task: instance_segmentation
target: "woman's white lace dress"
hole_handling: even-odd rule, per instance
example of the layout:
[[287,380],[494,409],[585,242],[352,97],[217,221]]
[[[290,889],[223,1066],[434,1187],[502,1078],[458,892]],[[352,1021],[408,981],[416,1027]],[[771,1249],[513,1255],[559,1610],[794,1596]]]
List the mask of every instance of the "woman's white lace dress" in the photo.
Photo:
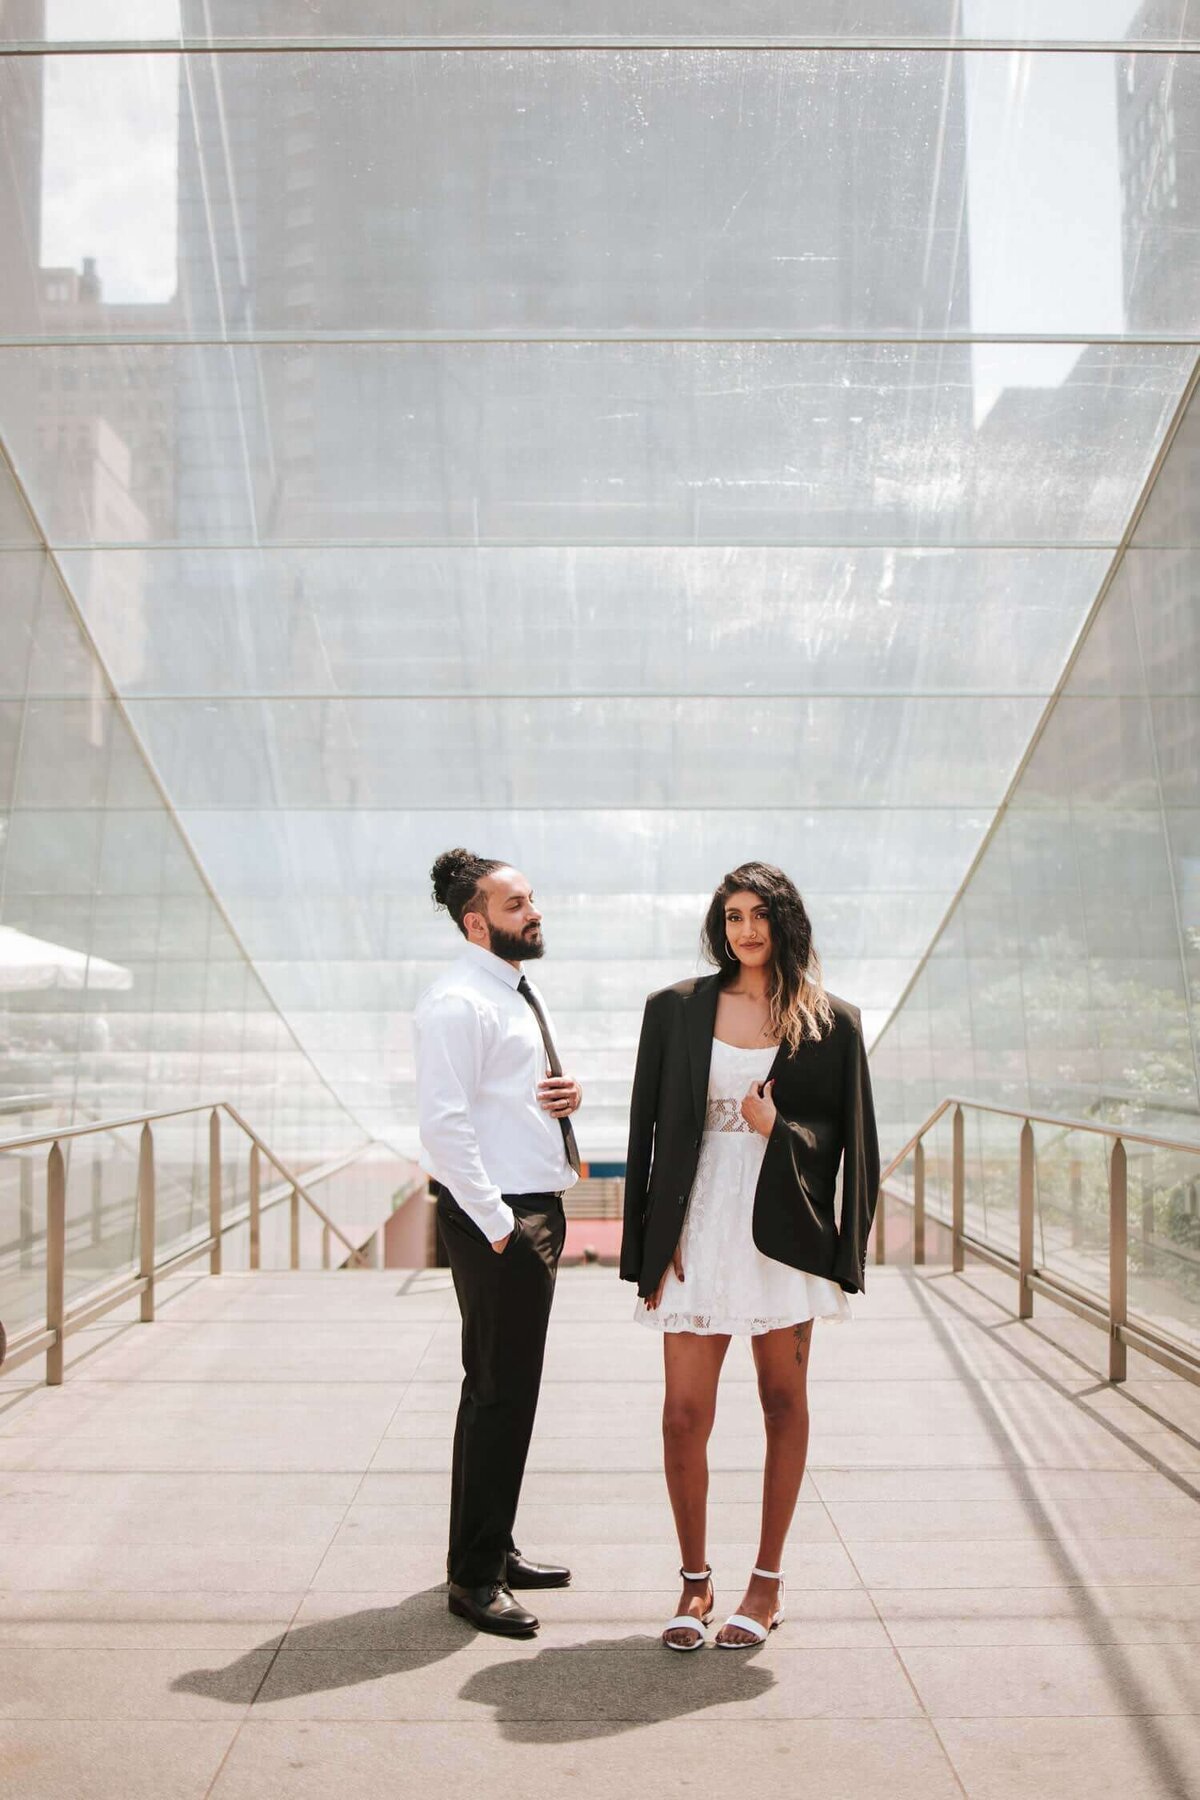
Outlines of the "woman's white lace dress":
[[683,1282],[669,1269],[659,1307],[649,1311],[639,1297],[635,1315],[641,1323],[658,1330],[702,1334],[756,1335],[816,1317],[850,1318],[847,1295],[837,1282],[792,1268],[762,1254],[752,1240],[752,1208],[766,1139],[747,1124],[739,1109],[752,1080],[765,1080],[775,1056],[774,1048],[745,1049],[714,1038],[702,1148],[680,1242]]

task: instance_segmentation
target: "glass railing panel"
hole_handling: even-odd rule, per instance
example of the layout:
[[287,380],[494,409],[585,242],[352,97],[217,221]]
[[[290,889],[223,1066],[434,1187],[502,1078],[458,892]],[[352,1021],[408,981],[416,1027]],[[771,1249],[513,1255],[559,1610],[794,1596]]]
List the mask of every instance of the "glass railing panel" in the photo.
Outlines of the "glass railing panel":
[[162,1262],[208,1236],[208,1161],[209,1113],[205,1111],[157,1121],[153,1126],[156,1170],[156,1262]]
[[964,1109],[965,1180],[964,1227],[966,1233],[1008,1255],[1017,1254],[1017,1213],[1021,1122],[1016,1119]]
[[62,1146],[66,1175],[65,1302],[68,1308],[89,1290],[135,1271],[138,1255],[137,1198],[139,1127],[63,1139]]
[[952,1214],[952,1110],[943,1114],[932,1128],[925,1134],[926,1160],[926,1212],[950,1221]]
[[1057,1125],[1034,1125],[1035,1157],[1035,1207],[1034,1262],[1037,1267],[1077,1285],[1105,1302],[1108,1292],[1109,1201],[1108,1164],[1111,1141],[1093,1132],[1065,1130]]
[[44,1148],[0,1154],[0,1317],[9,1336],[44,1317],[45,1299],[45,1256],[46,1152]]
[[[417,1186],[424,1188],[424,1180],[411,1162],[379,1144],[328,1178],[312,1182],[307,1191],[354,1247],[363,1247]],[[287,1269],[290,1257],[290,1210],[287,1201],[263,1214],[261,1232],[261,1268]],[[302,1201],[299,1214],[300,1268],[322,1268],[324,1229],[318,1215]],[[339,1267],[347,1260],[347,1248],[333,1235],[330,1247],[330,1266]],[[276,1185],[277,1178],[267,1166],[264,1172],[264,1189]]]
[[[221,1127],[222,1199],[222,1219],[226,1220],[248,1206],[250,1187],[250,1142],[228,1116],[222,1116]],[[221,1259],[223,1273],[246,1272],[250,1267],[250,1241],[248,1224],[244,1223],[223,1231]],[[266,1187],[268,1178],[264,1173],[262,1186]]]
[[1127,1144],[1128,1258],[1128,1313],[1132,1323],[1143,1322],[1155,1330],[1185,1341],[1195,1351],[1200,1353],[1200,1153]]

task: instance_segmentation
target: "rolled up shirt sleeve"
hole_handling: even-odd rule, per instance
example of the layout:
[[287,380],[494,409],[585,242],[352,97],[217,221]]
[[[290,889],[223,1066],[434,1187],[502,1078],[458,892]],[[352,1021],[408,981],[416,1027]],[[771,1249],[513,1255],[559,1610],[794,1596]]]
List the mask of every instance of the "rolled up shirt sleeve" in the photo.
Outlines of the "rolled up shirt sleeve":
[[414,1016],[414,1041],[420,1138],[432,1165],[432,1172],[492,1243],[510,1234],[515,1216],[484,1168],[471,1118],[471,1108],[481,1070],[483,1053],[482,1022],[477,1009],[465,995],[446,995]]

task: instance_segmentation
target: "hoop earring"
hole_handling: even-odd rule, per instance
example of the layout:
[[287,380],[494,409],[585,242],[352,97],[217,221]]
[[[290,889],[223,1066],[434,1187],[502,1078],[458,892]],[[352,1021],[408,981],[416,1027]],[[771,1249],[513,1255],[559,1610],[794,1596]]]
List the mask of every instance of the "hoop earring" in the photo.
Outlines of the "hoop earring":
[[727,936],[723,943],[723,955],[731,962],[736,962],[738,958],[730,945]]

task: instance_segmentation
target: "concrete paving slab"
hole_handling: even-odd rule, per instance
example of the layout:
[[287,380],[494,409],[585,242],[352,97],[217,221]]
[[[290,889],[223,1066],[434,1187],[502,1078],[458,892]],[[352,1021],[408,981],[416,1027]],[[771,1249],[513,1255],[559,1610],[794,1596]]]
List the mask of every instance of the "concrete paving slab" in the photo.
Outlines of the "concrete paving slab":
[[[280,1650],[254,1706],[275,1717],[469,1721],[481,1709],[495,1721],[658,1723],[672,1717],[790,1719],[810,1717],[856,1719],[918,1716],[920,1707],[892,1649],[782,1649],[773,1643],[740,1657],[710,1649],[692,1659],[674,1655],[628,1632],[563,1649],[538,1642],[494,1646],[463,1661],[450,1651],[356,1653]],[[247,1679],[225,1666],[212,1677],[233,1692],[242,1692]]]
[[53,1648],[24,1644],[18,1648],[0,1647],[0,1719],[49,1719],[65,1722],[91,1720],[157,1720],[241,1717],[261,1687],[274,1656],[256,1649],[223,1666],[209,1687],[189,1686],[183,1676],[194,1664],[194,1652],[175,1648]]
[[870,1597],[892,1642],[899,1646],[971,1644],[979,1645],[1184,1644],[1200,1643],[1200,1584],[1151,1586],[1082,1584],[1039,1588],[960,1588],[897,1590],[874,1589]]
[[1075,1537],[1108,1538],[1145,1537],[1200,1538],[1200,1508],[1194,1500],[1164,1483],[1164,1490],[1152,1495],[1144,1491],[1124,1497],[1111,1496],[1103,1500],[1050,1498],[1033,1494],[1001,1500],[961,1499],[905,1501],[892,1498],[871,1502],[827,1502],[832,1520],[845,1540],[944,1542],[958,1538]]
[[[411,1651],[433,1647],[490,1652],[494,1643],[449,1613],[443,1585],[381,1596],[373,1592],[367,1605],[362,1594],[315,1590],[306,1594],[286,1637],[290,1648],[329,1651],[345,1648],[357,1654],[386,1650]],[[581,1647],[601,1637],[632,1636],[648,1646],[656,1645],[666,1620],[673,1614],[679,1587],[673,1568],[663,1570],[660,1587],[636,1591],[570,1588],[528,1598],[536,1607],[540,1621],[538,1646]],[[790,1594],[787,1624],[787,1648],[886,1648],[889,1642],[873,1599],[860,1589],[803,1589]],[[733,1579],[717,1589],[718,1608],[732,1609],[740,1598],[740,1589]]]
[[1200,1582],[1200,1544],[1193,1537],[1181,1545],[1164,1538],[1075,1538],[1070,1540],[1027,1537],[1014,1539],[951,1540],[941,1543],[883,1543],[859,1541],[848,1547],[865,1586],[872,1590],[899,1587],[991,1587],[1007,1583],[1017,1587],[1088,1583],[1145,1586]]
[[960,1644],[950,1647],[908,1647],[902,1652],[903,1662],[927,1711],[934,1716],[1019,1718],[1127,1714],[1194,1714],[1200,1712],[1200,1661],[1187,1644],[1023,1645],[1018,1656],[1010,1646],[976,1646]]
[[1141,1496],[1152,1502],[1157,1496],[1181,1494],[1190,1505],[1200,1499],[1200,1490],[1143,1466],[1135,1469],[1107,1470],[1060,1468],[831,1469],[805,1473],[826,1505],[895,1501],[989,1501],[1028,1497],[1093,1503],[1098,1509],[1111,1501],[1123,1505],[1135,1505]]
[[132,1800],[204,1800],[237,1733],[237,1724],[226,1718],[215,1722],[127,1723],[48,1721],[0,1722],[0,1795],[5,1800],[95,1800],[101,1796]]
[[214,1652],[272,1651],[278,1646],[307,1594],[301,1589],[277,1593],[156,1591],[83,1589],[10,1591],[0,1596],[0,1645],[39,1645],[47,1648],[108,1650],[153,1648]]
[[[552,1543],[537,1546],[543,1555],[552,1554],[573,1569],[573,1585],[585,1590],[637,1591],[649,1586],[670,1585],[678,1566],[678,1552],[673,1538],[665,1533],[660,1544],[635,1543],[620,1545],[576,1543],[563,1531]],[[311,1585],[354,1592],[377,1582],[395,1587],[433,1585],[445,1577],[445,1540],[430,1545],[376,1543],[368,1547],[343,1537],[329,1548]],[[786,1571],[789,1589],[855,1587],[861,1585],[850,1557],[839,1542],[805,1543],[791,1540]],[[739,1544],[709,1543],[708,1559],[727,1585],[743,1584],[755,1562],[756,1544],[751,1538]]]
[[[10,1766],[30,1777],[16,1792],[104,1800],[144,1792],[249,1796],[412,1791],[606,1794],[635,1781],[668,1795],[733,1784],[809,1796],[1069,1795],[1081,1758],[1089,1796],[1114,1790],[1095,1744],[1106,1744],[1127,1796],[1170,1792],[1192,1750],[1193,1718],[1148,1707],[1195,1707],[1194,1646],[1200,1638],[1200,1526],[1190,1397],[1139,1367],[1135,1396],[1100,1388],[1075,1339],[1012,1318],[1013,1284],[974,1269],[964,1277],[873,1269],[853,1326],[822,1331],[814,1357],[809,1470],[787,1551],[789,1621],[762,1651],[674,1658],[656,1640],[677,1596],[677,1555],[660,1463],[661,1344],[629,1320],[631,1296],[607,1270],[564,1270],[519,1530],[525,1548],[571,1562],[574,1586],[535,1597],[543,1630],[529,1645],[479,1637],[447,1613],[443,1575],[450,1439],[460,1377],[454,1297],[443,1272],[201,1277],[177,1286],[159,1324],[99,1332],[65,1388],[0,1394],[0,1679],[10,1707],[47,1715],[0,1725],[0,1795]],[[718,1576],[718,1620],[738,1603],[756,1548],[764,1437],[748,1347],[731,1347],[711,1452],[710,1557]],[[178,1742],[178,1770],[158,1746]]]
[[1194,1718],[1154,1716],[983,1720],[939,1719],[933,1722],[970,1800],[1070,1800],[1191,1800],[1200,1792],[1200,1727]]
[[327,1800],[330,1792],[352,1794],[359,1800],[394,1800],[401,1776],[408,1790],[438,1800],[474,1793],[519,1794],[529,1800],[558,1800],[565,1791],[582,1800],[602,1800],[652,1784],[656,1800],[694,1800],[699,1786],[712,1793],[757,1791],[823,1800],[962,1800],[962,1793],[932,1728],[923,1719],[857,1720],[849,1732],[843,1720],[755,1720],[744,1723],[691,1718],[656,1723],[595,1721],[567,1725],[542,1722],[458,1723],[453,1727],[357,1720],[322,1724],[253,1718],[243,1726],[212,1790],[212,1800]]

